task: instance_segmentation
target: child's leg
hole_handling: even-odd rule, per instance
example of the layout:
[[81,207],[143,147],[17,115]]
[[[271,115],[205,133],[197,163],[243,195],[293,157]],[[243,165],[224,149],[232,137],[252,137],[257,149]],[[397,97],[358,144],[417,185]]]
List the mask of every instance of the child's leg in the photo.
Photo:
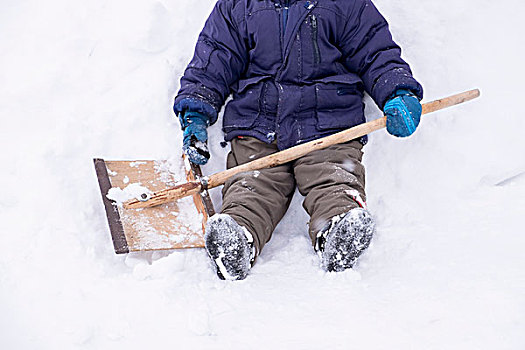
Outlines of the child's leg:
[[362,157],[362,146],[357,140],[343,144],[332,146],[323,150],[315,151],[299,159],[294,162],[294,172],[299,190],[305,197],[303,204],[305,209],[311,217],[309,228],[309,233],[314,245],[317,233],[326,228],[334,217],[348,212],[352,209],[365,205],[366,198],[365,193],[365,169],[361,163]]
[[[221,213],[230,215],[238,224],[245,227],[253,236],[257,256],[269,240],[275,228],[284,215],[289,205],[294,192],[295,184],[291,163],[267,169],[239,174],[226,182],[223,189],[223,203]],[[231,150],[227,159],[227,169],[273,153],[278,151],[275,144],[268,144],[250,137],[232,139]]]

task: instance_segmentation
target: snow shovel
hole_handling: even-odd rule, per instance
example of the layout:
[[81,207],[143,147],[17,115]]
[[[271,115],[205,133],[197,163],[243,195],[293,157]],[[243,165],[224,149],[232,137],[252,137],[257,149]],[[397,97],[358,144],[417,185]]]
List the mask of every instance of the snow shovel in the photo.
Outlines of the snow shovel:
[[[148,208],[167,203],[176,201],[187,196],[194,195],[206,190],[222,185],[230,178],[240,173],[272,167],[286,163],[297,159],[313,151],[323,149],[335,144],[347,142],[386,127],[386,117],[382,117],[377,119],[340,132],[320,139],[315,140],[287,149],[212,175],[204,177],[199,177],[195,180],[184,183],[150,194],[145,193],[137,199],[131,200],[125,203],[124,207],[128,209]],[[480,91],[475,89],[423,104],[423,114],[431,113],[436,111],[472,100],[480,96]]]
[[[341,132],[297,146],[209,176],[203,176],[199,167],[192,164],[186,159],[183,160],[186,176],[186,181],[181,182],[180,171],[171,171],[169,161],[105,161],[101,159],[94,159],[98,179],[116,254],[149,250],[162,250],[204,247],[203,233],[207,218],[215,213],[207,190],[224,184],[229,178],[243,172],[258,170],[283,164],[296,159],[310,152],[355,139],[385,127],[387,118],[383,117]],[[423,104],[423,115],[477,98],[480,94],[479,90],[473,90]],[[131,191],[134,198],[126,201],[117,199],[108,194],[112,191],[119,189],[128,189],[136,184],[136,191]]]

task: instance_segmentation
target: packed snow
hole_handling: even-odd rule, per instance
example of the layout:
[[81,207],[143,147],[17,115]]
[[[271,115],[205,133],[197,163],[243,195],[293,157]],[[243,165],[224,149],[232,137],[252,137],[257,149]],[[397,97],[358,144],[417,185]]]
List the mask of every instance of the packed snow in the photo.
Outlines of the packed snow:
[[[175,348],[210,349],[234,348],[267,349],[525,349],[525,241],[523,217],[525,210],[525,118],[523,114],[523,16],[525,5],[521,0],[374,1],[391,23],[391,28],[415,74],[425,87],[427,101],[476,87],[483,91],[480,100],[424,117],[417,133],[408,139],[398,140],[381,131],[374,133],[364,150],[367,175],[368,208],[377,220],[377,232],[370,247],[353,270],[336,274],[323,273],[307,234],[306,217],[299,194],[245,281],[222,281],[217,278],[203,249],[115,255],[91,158],[111,159],[179,159],[183,134],[170,108],[182,73],[192,55],[196,38],[215,0],[65,1],[5,0],[0,3],[0,133],[3,195],[0,199],[0,349],[124,349]],[[202,169],[207,175],[224,169],[226,149],[221,146],[222,133],[218,124],[210,129],[211,162]],[[367,115],[371,120],[382,114],[367,98]],[[220,188],[210,193],[216,207],[220,207]]]
[[[147,188],[143,186],[139,183],[131,183],[124,188],[116,187],[111,188],[106,196],[109,199],[115,202],[118,206],[122,207],[124,203],[130,200],[135,199],[143,199],[151,197],[151,191]],[[129,182],[129,178],[126,182],[126,176],[124,179],[124,183]],[[141,197],[144,196],[144,198]]]

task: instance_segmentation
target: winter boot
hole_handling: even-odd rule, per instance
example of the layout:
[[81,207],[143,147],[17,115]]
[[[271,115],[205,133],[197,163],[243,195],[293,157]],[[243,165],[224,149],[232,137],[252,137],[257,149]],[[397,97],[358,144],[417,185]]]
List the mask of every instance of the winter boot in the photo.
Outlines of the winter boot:
[[226,214],[217,214],[210,218],[207,225],[205,235],[205,247],[212,261],[216,267],[217,274],[221,280],[240,280],[245,279],[254,261],[255,253],[252,236],[247,229],[241,226],[230,216]]
[[360,208],[355,208],[347,213],[333,218],[327,228],[321,230],[317,236],[315,248],[321,259],[321,265],[327,272],[339,272],[352,267],[360,255],[369,245],[375,230],[375,224],[371,215],[367,210]]

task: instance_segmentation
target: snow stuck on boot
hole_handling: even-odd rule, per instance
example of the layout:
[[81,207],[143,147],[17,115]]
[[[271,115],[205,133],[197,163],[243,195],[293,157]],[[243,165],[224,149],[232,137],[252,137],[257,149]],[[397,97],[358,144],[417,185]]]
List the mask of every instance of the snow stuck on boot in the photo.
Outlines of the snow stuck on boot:
[[240,280],[245,279],[251,266],[253,252],[253,237],[245,228],[241,226],[230,216],[226,214],[217,214],[209,219],[206,229],[205,236],[205,246],[208,253],[217,269],[218,278],[229,280]]
[[375,224],[371,215],[367,210],[360,208],[355,208],[347,213],[333,218],[330,227],[318,234],[316,248],[320,254],[322,267],[329,272],[339,272],[352,267],[360,255],[369,245],[375,230]]

